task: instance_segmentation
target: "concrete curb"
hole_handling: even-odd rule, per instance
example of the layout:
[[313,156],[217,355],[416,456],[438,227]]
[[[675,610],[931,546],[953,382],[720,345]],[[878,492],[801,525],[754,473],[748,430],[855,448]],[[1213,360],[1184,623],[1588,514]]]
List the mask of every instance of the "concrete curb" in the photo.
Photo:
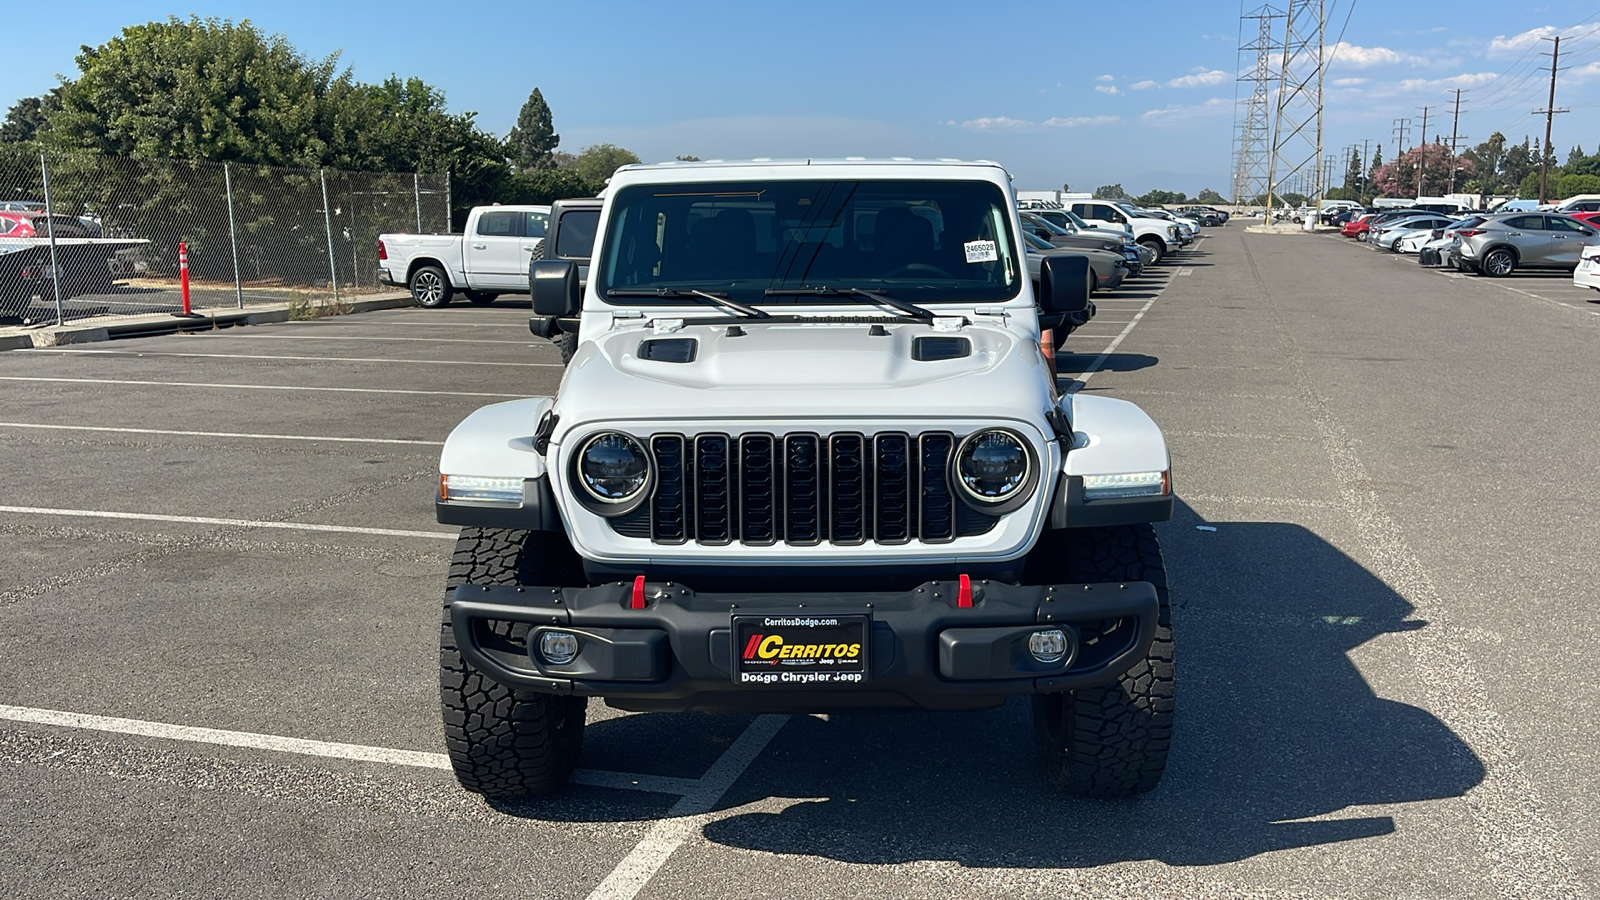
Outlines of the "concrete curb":
[[[112,339],[162,335],[188,331],[211,330],[215,328],[279,323],[291,321],[290,308],[287,303],[266,305],[243,310],[232,307],[195,310],[196,318],[183,318],[167,313],[120,317],[114,322],[97,325],[76,325],[56,326],[10,334],[0,334],[0,351],[107,341]],[[409,293],[342,302],[338,311],[317,316],[349,315],[414,305]],[[335,309],[331,305],[312,307],[319,311]]]

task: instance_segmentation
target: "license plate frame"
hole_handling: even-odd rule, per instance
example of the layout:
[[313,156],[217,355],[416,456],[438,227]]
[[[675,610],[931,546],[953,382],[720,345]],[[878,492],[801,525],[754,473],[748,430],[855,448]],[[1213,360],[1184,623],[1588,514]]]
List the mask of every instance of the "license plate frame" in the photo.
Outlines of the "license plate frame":
[[869,613],[832,614],[794,613],[731,616],[732,681],[745,688],[792,688],[858,686],[870,680],[870,640],[873,619]]

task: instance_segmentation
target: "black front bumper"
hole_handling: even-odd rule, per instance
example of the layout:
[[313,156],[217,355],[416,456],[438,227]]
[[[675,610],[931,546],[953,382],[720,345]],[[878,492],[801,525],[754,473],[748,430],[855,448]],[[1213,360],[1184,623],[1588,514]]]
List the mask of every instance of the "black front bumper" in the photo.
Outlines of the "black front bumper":
[[[996,706],[1011,695],[1072,690],[1110,682],[1146,656],[1158,622],[1157,590],[1146,582],[1025,586],[970,581],[970,606],[960,606],[958,582],[928,582],[910,591],[823,593],[698,593],[672,582],[643,585],[643,608],[632,608],[639,593],[631,582],[575,588],[461,585],[446,606],[457,644],[466,660],[492,679],[523,690],[604,697],[612,707],[642,711],[820,712],[855,709],[978,709]],[[857,685],[746,684],[735,681],[733,616],[870,616],[866,679]],[[1059,663],[1040,663],[1026,650],[1033,632],[1058,627],[1067,635],[1068,652]],[[567,665],[551,665],[538,652],[540,636],[555,629],[577,635],[579,656]],[[523,629],[493,628],[492,622],[527,622],[526,637],[511,638]]]

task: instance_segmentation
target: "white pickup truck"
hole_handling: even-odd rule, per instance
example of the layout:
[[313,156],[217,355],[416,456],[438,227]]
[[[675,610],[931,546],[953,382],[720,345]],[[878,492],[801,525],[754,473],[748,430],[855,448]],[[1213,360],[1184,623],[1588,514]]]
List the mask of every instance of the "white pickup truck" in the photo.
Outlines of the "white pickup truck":
[[1160,263],[1170,253],[1181,248],[1179,226],[1168,220],[1147,216],[1143,210],[1121,201],[1098,199],[1069,199],[1064,202],[1066,207],[1094,228],[1125,229],[1132,234],[1138,243],[1150,249],[1155,254],[1155,263]]
[[499,294],[529,292],[529,265],[542,248],[550,207],[545,205],[493,206],[474,207],[469,214],[464,234],[382,234],[379,238],[379,278],[386,283],[406,286],[419,306],[432,309],[448,304],[456,292],[463,292],[470,302],[481,305],[492,303]]

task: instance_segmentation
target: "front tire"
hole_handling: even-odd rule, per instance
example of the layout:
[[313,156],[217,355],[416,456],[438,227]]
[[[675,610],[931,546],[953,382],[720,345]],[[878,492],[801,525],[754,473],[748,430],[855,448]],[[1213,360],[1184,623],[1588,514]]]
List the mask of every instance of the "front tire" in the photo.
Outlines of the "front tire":
[[1364,243],[1369,240],[1369,236],[1367,232],[1363,231],[1364,232],[1359,232],[1356,236],[1356,241]]
[[[1033,696],[1032,704],[1035,741],[1047,779],[1075,795],[1091,797],[1125,797],[1149,791],[1161,781],[1170,747],[1174,713],[1174,647],[1169,597],[1163,559],[1153,527],[1145,524],[1059,532],[1042,548],[1045,572],[1029,571],[1028,583],[1085,583],[1147,581],[1155,586],[1159,599],[1158,628],[1147,656],[1108,686]],[[1052,578],[1047,582],[1038,581],[1040,575]]]
[[1153,264],[1158,264],[1162,263],[1166,255],[1166,248],[1163,242],[1155,240],[1140,241],[1140,244],[1150,249],[1154,255]]
[[[514,798],[548,794],[562,787],[573,769],[582,744],[587,698],[515,690],[492,680],[469,665],[460,652],[447,614],[440,630],[440,701],[448,755],[457,780],[465,789],[493,798]],[[447,593],[462,584],[561,584],[560,550],[554,538],[519,530],[464,528],[459,536],[447,578]],[[527,623],[491,623],[492,630],[515,641],[526,641]]]
[[408,287],[417,305],[424,308],[438,308],[448,304],[452,298],[453,291],[448,276],[442,268],[435,266],[423,266],[413,272],[408,282]]

